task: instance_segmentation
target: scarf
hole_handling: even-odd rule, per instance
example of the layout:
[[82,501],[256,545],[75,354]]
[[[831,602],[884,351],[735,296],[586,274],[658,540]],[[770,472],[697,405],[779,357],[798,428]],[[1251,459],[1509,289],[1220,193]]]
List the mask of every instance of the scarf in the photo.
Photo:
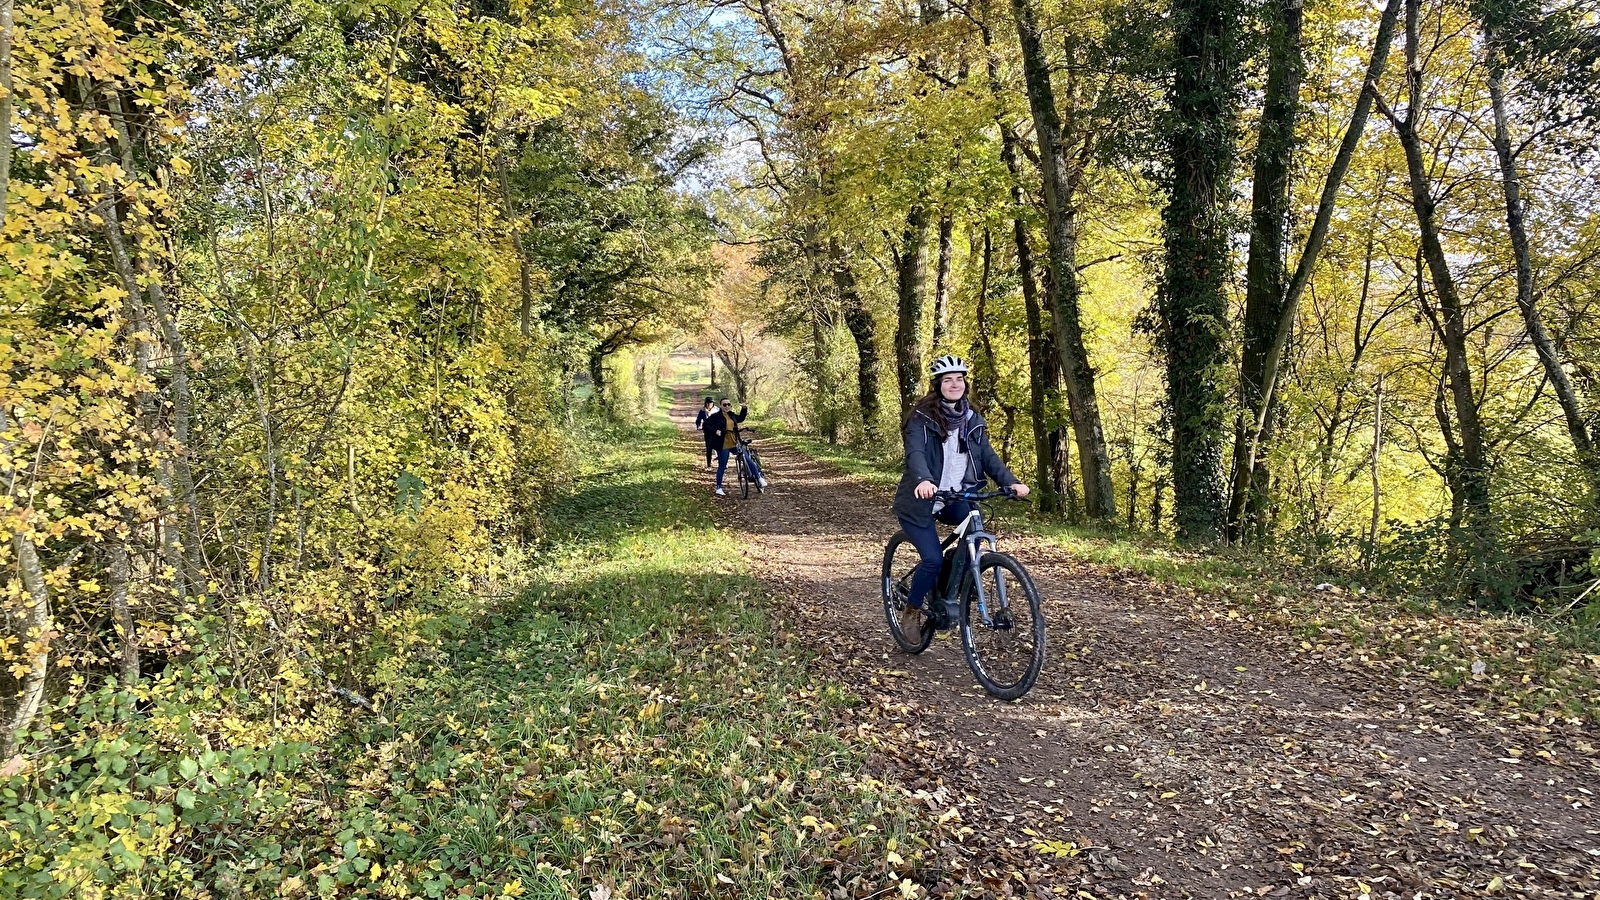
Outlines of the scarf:
[[945,429],[947,434],[951,431],[957,431],[959,435],[959,448],[961,453],[968,453],[967,441],[970,424],[970,405],[964,396],[957,401],[952,403],[941,398],[938,405],[944,419]]

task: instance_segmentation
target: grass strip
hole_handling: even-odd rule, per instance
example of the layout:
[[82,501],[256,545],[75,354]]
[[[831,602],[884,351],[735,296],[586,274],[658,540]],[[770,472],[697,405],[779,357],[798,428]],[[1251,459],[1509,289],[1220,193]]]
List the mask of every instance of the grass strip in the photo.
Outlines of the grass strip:
[[899,885],[925,855],[924,833],[900,794],[864,775],[862,753],[838,735],[851,713],[840,687],[811,682],[801,649],[773,616],[773,602],[745,569],[734,534],[719,526],[707,500],[683,487],[672,427],[659,423],[597,434],[575,491],[552,511],[538,579],[520,598],[433,657],[410,665],[384,722],[373,724],[334,757],[359,753],[365,763],[345,769],[339,809],[321,814],[342,826],[321,858],[308,867],[307,891],[345,896],[668,897],[724,895],[781,897],[860,896]]

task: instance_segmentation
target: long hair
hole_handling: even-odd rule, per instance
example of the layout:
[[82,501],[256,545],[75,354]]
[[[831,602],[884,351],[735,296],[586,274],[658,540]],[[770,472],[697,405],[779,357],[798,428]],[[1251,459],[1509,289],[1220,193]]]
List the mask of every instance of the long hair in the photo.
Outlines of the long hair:
[[[942,396],[940,389],[941,375],[930,379],[929,390],[914,404],[908,417],[921,413],[937,424],[941,438],[948,437],[948,432],[945,417],[939,406]],[[971,410],[976,414],[982,414],[973,397],[972,385],[969,379],[966,384],[966,391],[963,396],[967,401]]]

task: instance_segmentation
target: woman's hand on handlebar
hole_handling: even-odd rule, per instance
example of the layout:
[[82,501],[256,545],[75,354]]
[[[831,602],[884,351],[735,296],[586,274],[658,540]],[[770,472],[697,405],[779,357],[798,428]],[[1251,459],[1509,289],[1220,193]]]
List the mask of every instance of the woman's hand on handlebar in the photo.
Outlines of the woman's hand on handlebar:
[[918,484],[914,490],[914,493],[917,498],[925,500],[932,499],[938,490],[937,486],[933,482],[924,480]]
[[1020,482],[1010,486],[1009,490],[1018,499],[1026,498],[1029,494],[1030,490],[1028,486]]

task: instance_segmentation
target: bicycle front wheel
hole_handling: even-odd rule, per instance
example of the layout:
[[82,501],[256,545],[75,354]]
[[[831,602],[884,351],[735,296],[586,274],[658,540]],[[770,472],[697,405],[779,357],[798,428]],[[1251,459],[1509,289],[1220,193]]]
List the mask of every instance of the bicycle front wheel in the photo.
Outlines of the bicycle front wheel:
[[747,477],[745,464],[742,456],[737,460],[736,472],[742,499],[749,499],[750,483]]
[[979,605],[976,582],[968,580],[960,606],[960,628],[964,652],[975,677],[988,693],[1000,699],[1013,700],[1025,695],[1035,683],[1043,667],[1046,647],[1046,629],[1039,592],[1026,569],[1015,559],[1003,553],[989,552],[982,556],[976,576],[984,587],[984,602]]
[[[885,549],[881,575],[883,606],[889,629],[897,645],[907,653],[922,653],[930,644],[935,634],[934,624],[925,616],[921,618],[922,625],[920,632],[910,633],[905,628],[904,621],[909,609],[906,601],[915,570],[920,563],[920,555],[902,530],[896,533]],[[924,606],[933,599],[931,593]]]
[[753,449],[747,449],[748,459],[748,463],[750,470],[749,478],[754,487],[758,496],[764,492],[760,479],[756,473],[762,470],[757,452]]

